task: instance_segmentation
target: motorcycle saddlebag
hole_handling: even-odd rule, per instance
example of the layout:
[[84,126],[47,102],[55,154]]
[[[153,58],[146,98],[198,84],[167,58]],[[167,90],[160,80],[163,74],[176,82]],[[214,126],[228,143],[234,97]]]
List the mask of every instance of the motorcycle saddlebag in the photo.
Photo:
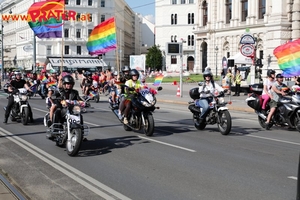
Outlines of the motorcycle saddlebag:
[[258,84],[254,84],[250,86],[250,90],[254,93],[260,95],[262,94],[263,90],[263,84],[259,83]]
[[259,97],[255,96],[253,100],[247,101],[247,105],[255,110],[260,110],[261,108],[261,99]]
[[200,95],[199,90],[199,88],[198,87],[190,89],[189,93],[190,97],[194,100],[197,99],[199,99]]

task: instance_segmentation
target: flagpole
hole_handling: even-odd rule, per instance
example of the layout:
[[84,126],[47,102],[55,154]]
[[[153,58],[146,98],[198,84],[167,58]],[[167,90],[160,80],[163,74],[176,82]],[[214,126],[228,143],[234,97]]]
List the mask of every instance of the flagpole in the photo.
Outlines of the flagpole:
[[[63,15],[61,16],[62,20],[62,31],[61,46],[61,63],[60,70],[60,74],[62,74],[63,70],[63,60],[64,44],[64,24]],[[65,2],[63,5],[63,11],[62,13],[66,15],[65,16],[65,17],[69,16],[65,14],[65,6]]]
[[[36,74],[37,69],[36,68],[36,36],[33,30],[33,65],[34,63],[33,67],[34,66],[33,70]],[[35,0],[33,0],[33,3],[35,3]]]
[[115,25],[116,39],[117,46],[116,51],[116,63],[118,74],[119,76],[120,74],[120,70],[121,72],[120,68],[121,70],[119,63],[119,47],[120,45],[118,43],[118,30],[116,24],[116,17],[115,19]]

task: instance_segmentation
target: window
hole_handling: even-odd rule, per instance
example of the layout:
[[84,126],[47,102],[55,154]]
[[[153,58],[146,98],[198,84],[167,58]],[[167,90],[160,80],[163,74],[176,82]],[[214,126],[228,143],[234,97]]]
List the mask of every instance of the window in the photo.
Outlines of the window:
[[88,0],[88,6],[92,6],[92,4],[93,0]]
[[177,42],[177,35],[175,35],[174,38],[174,42]]
[[76,38],[81,38],[81,29],[76,29]]
[[69,37],[69,29],[64,29],[64,37],[67,38]]
[[69,46],[65,46],[64,48],[65,52],[65,54],[69,54]]
[[194,35],[188,35],[187,45],[190,46],[194,46]]
[[248,15],[248,0],[243,0],[241,1],[242,7],[242,12],[241,21],[246,21],[246,19]]
[[76,5],[80,5],[81,1],[80,0],[76,0]]
[[189,4],[193,4],[194,2],[194,0],[189,0]]
[[100,20],[101,22],[105,21],[105,15],[101,15],[101,19]]
[[81,46],[77,46],[77,55],[81,55]]
[[177,0],[172,0],[172,4],[177,4]]
[[194,24],[194,13],[189,13],[188,16],[188,24]]
[[88,29],[88,37],[90,35],[93,29]]
[[171,42],[173,42],[173,36],[171,36]]
[[171,25],[174,24],[174,14],[171,14]]
[[181,4],[185,4],[185,0],[181,0]]
[[89,13],[89,17],[88,21],[91,22],[93,21],[92,13]]
[[68,5],[69,4],[69,0],[65,0],[65,5]]
[[208,15],[208,9],[206,1],[204,1],[202,5],[202,10],[203,14],[202,18],[203,22],[202,20],[203,26],[205,26],[207,25]]
[[259,19],[263,19],[264,16],[266,11],[266,0],[259,0],[259,10],[258,17]]
[[105,7],[105,0],[101,0],[101,7]]
[[227,24],[231,22],[230,21],[232,17],[232,0],[226,0],[226,5],[225,3],[226,9],[226,22]]
[[76,17],[76,21],[80,21],[81,14],[79,13],[77,13]]
[[177,56],[175,55],[171,55],[171,64],[177,64]]
[[177,14],[175,14],[174,19],[174,24],[177,24]]
[[47,45],[46,49],[46,53],[47,55],[51,55],[51,50],[52,46],[51,45]]

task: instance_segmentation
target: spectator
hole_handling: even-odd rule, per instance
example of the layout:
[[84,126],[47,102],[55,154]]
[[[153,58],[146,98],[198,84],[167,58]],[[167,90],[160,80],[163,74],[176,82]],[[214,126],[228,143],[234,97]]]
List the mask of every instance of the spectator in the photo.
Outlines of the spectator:
[[233,78],[234,78],[232,73],[230,68],[229,70],[228,68],[227,73],[225,77],[227,87],[228,86],[229,86],[228,93],[226,94],[230,95],[231,93],[231,87],[233,82]]
[[240,72],[241,71],[237,69],[236,72],[234,79],[235,85],[235,94],[232,96],[240,96],[240,89],[242,78]]

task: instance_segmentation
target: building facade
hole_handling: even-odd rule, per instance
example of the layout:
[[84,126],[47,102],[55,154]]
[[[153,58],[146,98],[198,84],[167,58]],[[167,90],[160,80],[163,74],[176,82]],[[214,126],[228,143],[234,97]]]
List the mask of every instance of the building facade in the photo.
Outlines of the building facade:
[[[116,20],[116,30],[117,34],[118,50],[109,52],[101,56],[105,63],[114,68],[129,64],[129,55],[140,54],[141,40],[141,24],[139,18],[127,4],[124,0],[65,0],[65,9],[76,11],[76,20],[64,21],[62,38],[58,38],[40,39],[36,37],[34,42],[33,32],[26,21],[22,20],[2,20],[3,26],[3,46],[4,68],[10,68],[15,67],[26,70],[38,69],[45,66],[47,57],[55,56],[74,57],[89,57],[86,45],[90,33],[95,26],[108,19],[115,16]],[[1,14],[26,15],[29,8],[34,2],[34,0],[5,0],[0,3],[1,9]],[[36,53],[34,53],[34,43],[36,46]],[[36,58],[36,65],[34,65],[34,55]],[[89,13],[90,19],[85,18]]]
[[[172,42],[172,35],[177,35],[181,38],[188,38],[189,35],[194,34],[195,41],[194,42],[195,54],[193,55],[195,60],[194,65],[193,72],[200,73],[208,66],[217,74],[221,72],[224,66],[223,60],[236,55],[240,52],[241,47],[240,40],[243,34],[248,30],[255,39],[255,55],[256,59],[261,58],[263,66],[263,73],[270,68],[278,70],[277,61],[273,54],[273,50],[280,45],[300,37],[300,17],[299,13],[300,5],[300,0],[197,0],[197,2],[185,0],[167,0],[165,1],[156,1],[156,20],[158,23],[156,34],[157,39],[156,43],[164,47],[166,42]],[[183,69],[186,70],[187,60],[189,53],[187,44],[183,42]],[[194,26],[188,25],[187,15],[192,12],[196,12],[195,17]],[[173,26],[171,18],[172,14],[177,14],[178,23]],[[167,57],[166,61],[167,69],[171,59]],[[180,62],[176,66],[170,66],[178,71]],[[183,8],[187,4],[189,8]],[[195,27],[195,31],[191,29]]]

